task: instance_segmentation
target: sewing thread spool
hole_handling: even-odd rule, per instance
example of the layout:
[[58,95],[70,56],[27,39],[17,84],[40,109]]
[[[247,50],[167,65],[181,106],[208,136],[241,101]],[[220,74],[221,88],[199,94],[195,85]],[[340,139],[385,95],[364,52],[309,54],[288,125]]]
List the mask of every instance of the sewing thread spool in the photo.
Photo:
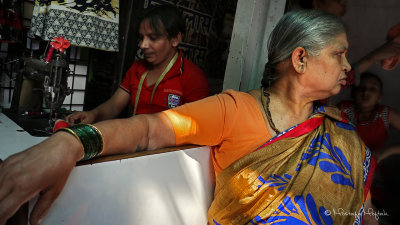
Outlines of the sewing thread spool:
[[50,45],[48,53],[47,53],[45,61],[48,63],[49,63],[52,58],[54,50],[54,47],[51,45]]

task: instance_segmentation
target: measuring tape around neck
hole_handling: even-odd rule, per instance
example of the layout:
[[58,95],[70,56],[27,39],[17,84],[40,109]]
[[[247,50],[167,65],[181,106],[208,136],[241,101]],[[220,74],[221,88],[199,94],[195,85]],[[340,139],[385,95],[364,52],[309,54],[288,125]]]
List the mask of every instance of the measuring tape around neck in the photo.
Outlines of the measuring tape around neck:
[[[155,92],[159,84],[164,78],[166,74],[172,67],[176,61],[178,57],[178,52],[176,52],[176,53],[157,80],[153,89],[149,105],[150,106],[152,102]],[[143,75],[141,77],[139,82],[138,87],[137,93],[135,99],[135,103],[134,107],[133,116],[136,115],[136,112],[142,88],[145,78],[146,78],[149,71],[149,69],[147,69]]]

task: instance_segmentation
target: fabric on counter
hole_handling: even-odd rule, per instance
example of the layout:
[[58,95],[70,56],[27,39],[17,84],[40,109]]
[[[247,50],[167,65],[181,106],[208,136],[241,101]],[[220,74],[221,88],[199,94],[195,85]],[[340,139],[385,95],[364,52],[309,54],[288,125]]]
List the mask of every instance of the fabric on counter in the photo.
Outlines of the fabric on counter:
[[35,0],[35,4],[31,24],[31,28],[28,33],[28,36],[33,38],[38,36],[45,40],[50,40],[55,37],[62,36],[68,40],[74,45],[93,48],[110,51],[118,51],[118,38],[119,16],[119,0],[94,0],[90,1],[84,0],[69,0],[47,1]]

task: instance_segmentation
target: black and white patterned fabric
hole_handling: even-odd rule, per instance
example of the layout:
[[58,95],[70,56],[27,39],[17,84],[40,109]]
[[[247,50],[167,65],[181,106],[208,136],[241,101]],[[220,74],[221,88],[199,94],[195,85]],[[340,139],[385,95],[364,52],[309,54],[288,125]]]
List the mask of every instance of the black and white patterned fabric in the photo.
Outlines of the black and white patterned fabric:
[[118,51],[119,0],[66,0],[50,1],[36,0],[31,23],[31,28],[27,35],[32,38],[38,36],[45,40],[50,40],[55,37],[61,36],[69,40],[72,45],[87,47],[110,51]]

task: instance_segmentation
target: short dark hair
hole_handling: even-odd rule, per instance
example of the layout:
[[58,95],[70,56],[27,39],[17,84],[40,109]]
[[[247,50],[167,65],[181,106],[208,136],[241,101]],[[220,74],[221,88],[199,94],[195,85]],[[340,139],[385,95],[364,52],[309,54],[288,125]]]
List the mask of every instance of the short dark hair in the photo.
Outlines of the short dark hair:
[[[299,0],[299,4],[301,8],[306,9],[314,9],[313,2],[316,1],[321,3],[325,3],[327,1],[323,0]],[[328,0],[330,1],[332,0]]]
[[167,33],[167,36],[169,39],[177,36],[180,31],[183,35],[185,32],[185,22],[182,15],[181,11],[175,6],[170,4],[161,5],[151,6],[144,11],[142,15],[139,16],[137,27],[140,28],[140,23],[144,21],[148,21],[150,26],[153,31],[160,35]]
[[313,9],[313,0],[299,0],[299,4],[301,8],[306,9]]
[[[373,73],[369,72],[365,72],[361,74],[360,75],[360,82],[363,79],[368,78],[372,78],[378,81],[380,89],[380,94],[384,93],[383,92],[383,83],[380,77],[377,75]],[[356,92],[358,89],[359,91],[359,86],[352,86],[351,91],[351,96],[354,100]]]
[[360,80],[367,78],[372,78],[376,80],[377,81],[378,81],[380,88],[380,93],[384,92],[383,91],[383,82],[381,78],[377,75],[373,73],[369,72],[365,72],[360,75]]

